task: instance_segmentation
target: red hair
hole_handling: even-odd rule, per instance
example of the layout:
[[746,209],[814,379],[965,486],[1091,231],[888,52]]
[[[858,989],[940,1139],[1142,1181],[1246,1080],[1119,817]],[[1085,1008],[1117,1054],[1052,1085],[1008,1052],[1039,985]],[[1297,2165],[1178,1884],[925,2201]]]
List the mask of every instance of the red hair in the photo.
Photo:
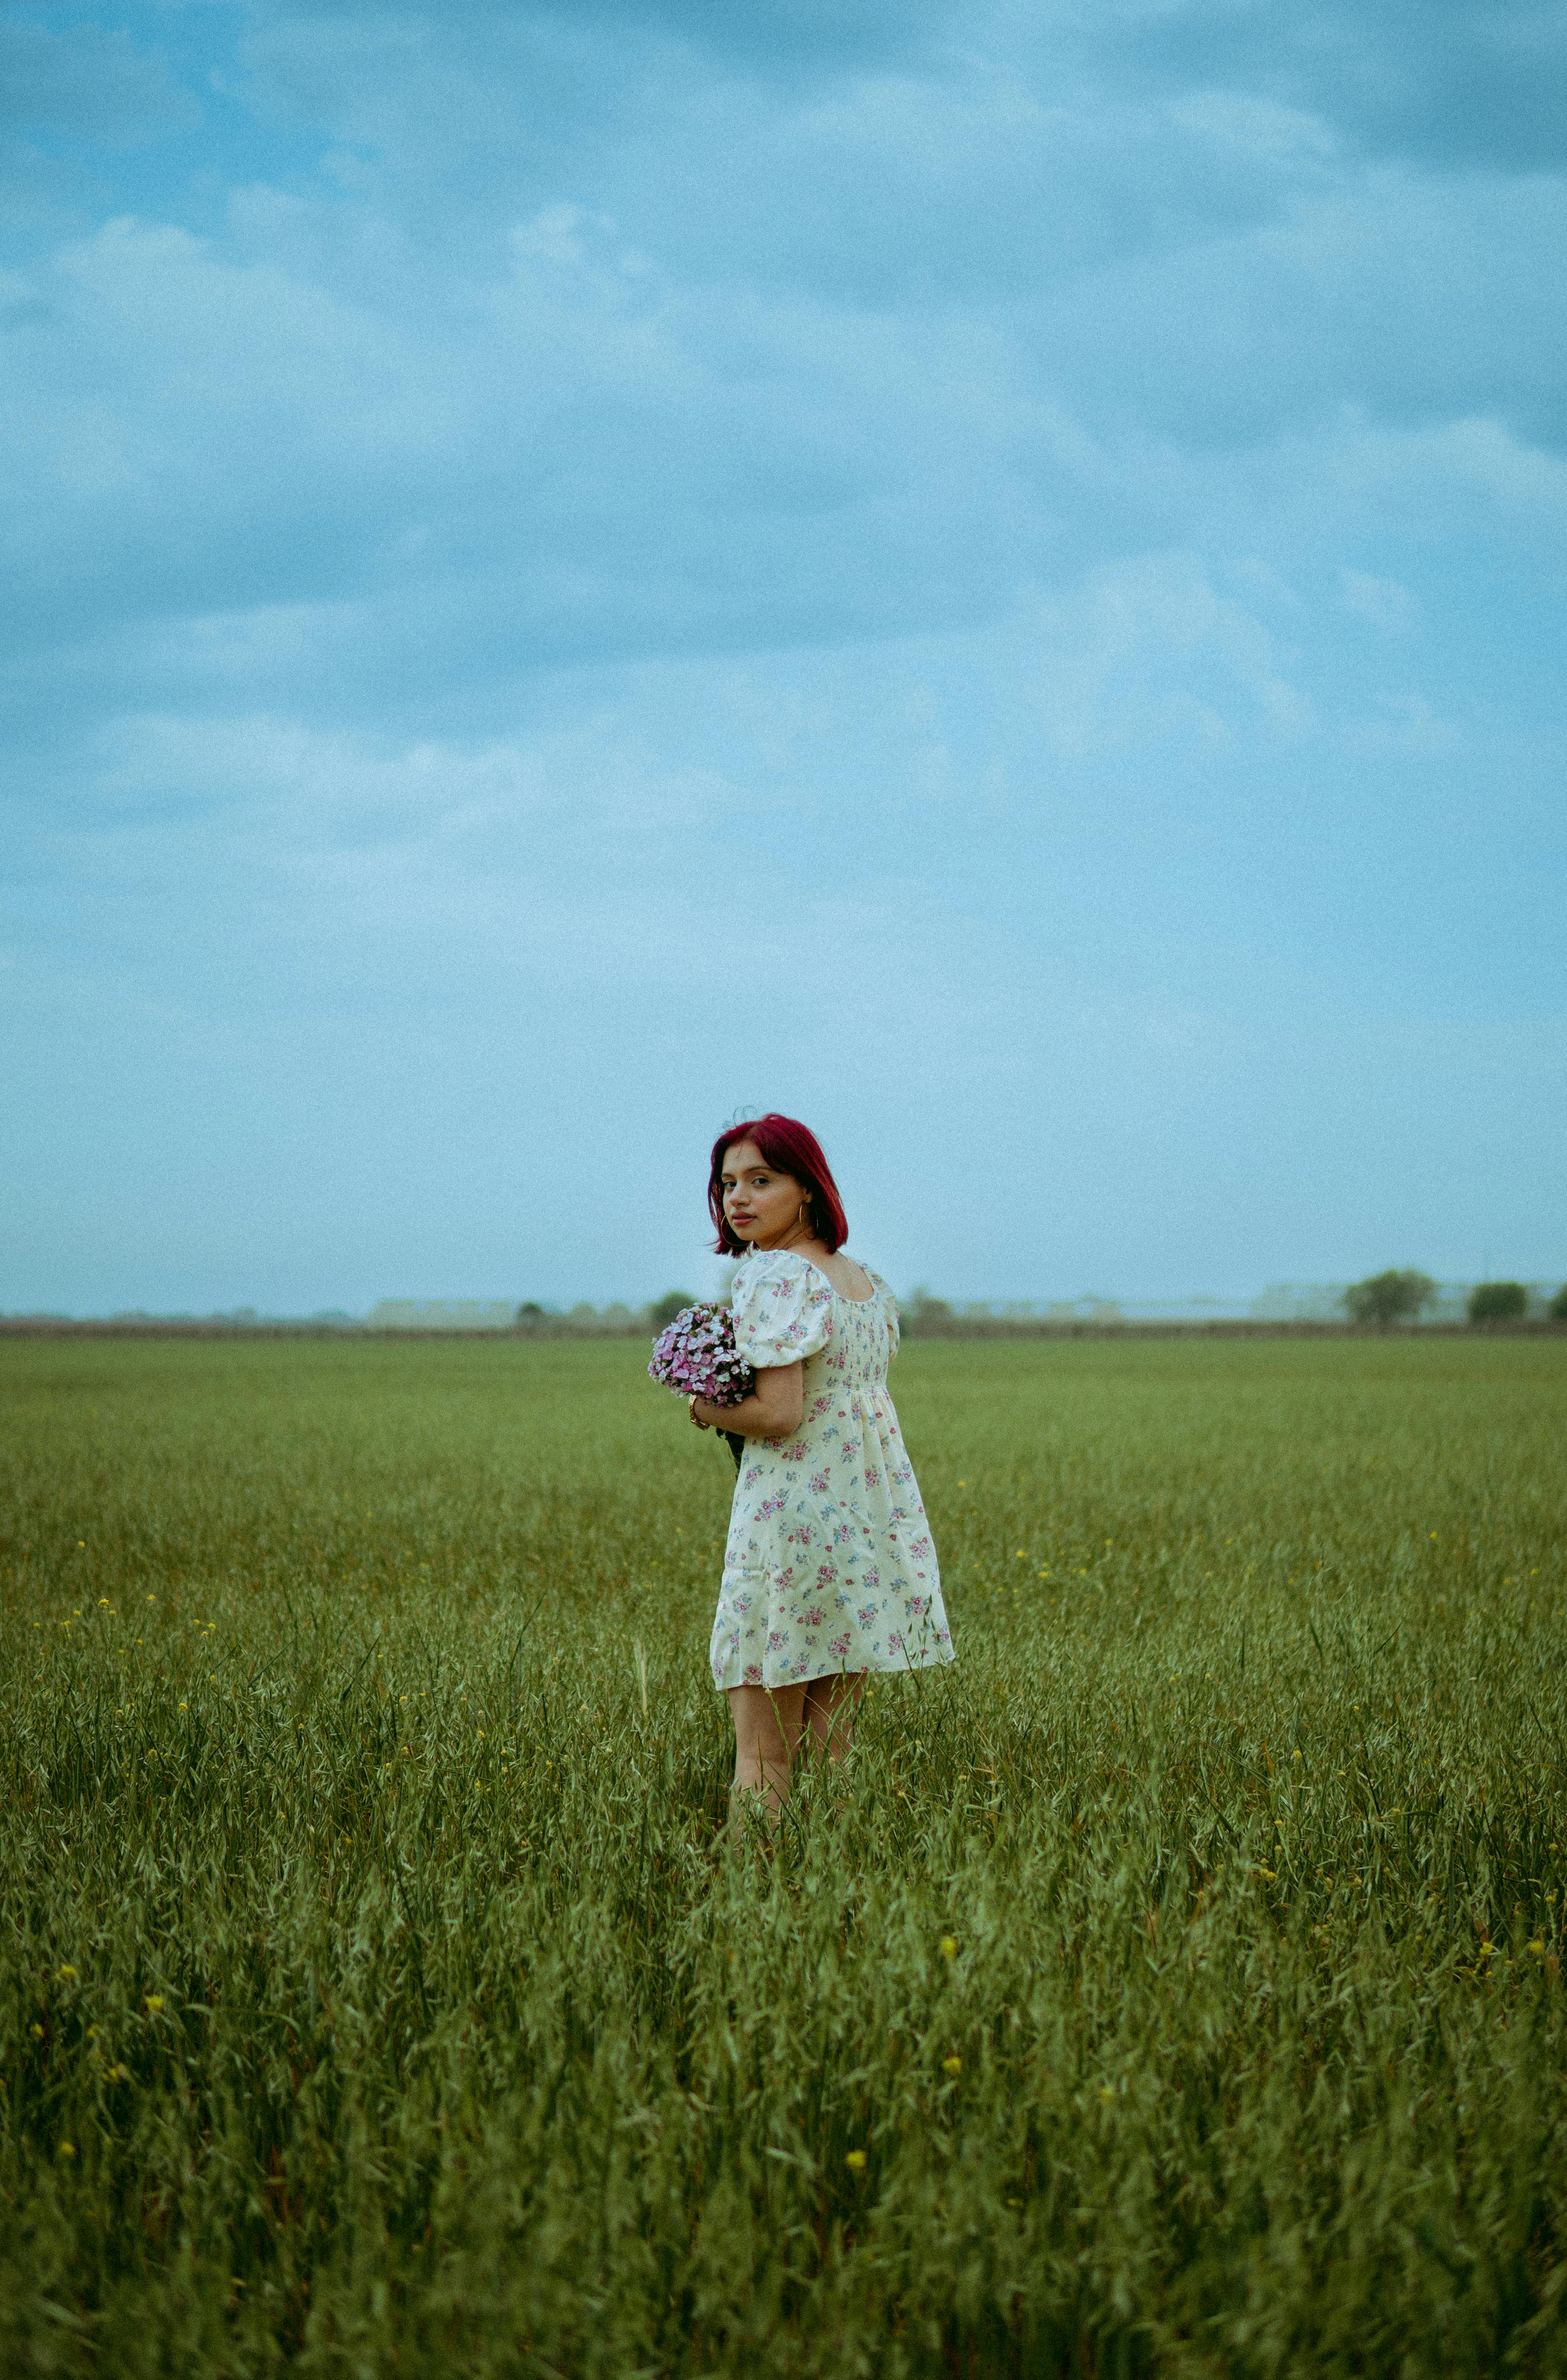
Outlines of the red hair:
[[750,1245],[733,1234],[723,1208],[722,1170],[728,1148],[741,1142],[752,1141],[770,1168],[798,1182],[808,1194],[812,1232],[834,1253],[847,1237],[847,1225],[839,1193],[824,1154],[814,1135],[802,1123],[773,1111],[759,1118],[728,1127],[711,1148],[708,1204],[718,1233],[717,1247],[721,1254],[738,1257]]

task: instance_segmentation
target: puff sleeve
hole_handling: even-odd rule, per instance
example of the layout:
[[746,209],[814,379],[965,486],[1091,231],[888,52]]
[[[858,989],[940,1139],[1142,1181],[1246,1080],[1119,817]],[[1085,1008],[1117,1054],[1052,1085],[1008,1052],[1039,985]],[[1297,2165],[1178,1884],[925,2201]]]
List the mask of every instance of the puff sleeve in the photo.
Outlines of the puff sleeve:
[[901,1330],[899,1311],[894,1293],[880,1275],[869,1271],[868,1276],[872,1281],[883,1303],[888,1324],[890,1344],[889,1363],[898,1355],[901,1342]]
[[831,1284],[815,1267],[786,1250],[747,1256],[740,1265],[734,1285],[733,1322],[737,1353],[757,1369],[781,1367],[818,1354],[832,1337],[832,1294]]

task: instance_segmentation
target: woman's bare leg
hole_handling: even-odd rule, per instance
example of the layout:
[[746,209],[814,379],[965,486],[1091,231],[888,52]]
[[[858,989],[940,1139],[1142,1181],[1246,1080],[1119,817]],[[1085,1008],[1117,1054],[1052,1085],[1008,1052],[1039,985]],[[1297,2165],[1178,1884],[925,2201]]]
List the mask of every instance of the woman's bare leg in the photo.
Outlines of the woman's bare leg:
[[731,1806],[734,1813],[742,1794],[757,1794],[770,1818],[775,1815],[789,1791],[790,1775],[801,1731],[807,1685],[800,1684],[774,1689],[747,1684],[726,1690],[735,1728],[736,1754]]
[[809,1730],[813,1747],[835,1763],[844,1758],[851,1747],[856,1713],[865,1686],[865,1671],[820,1677],[807,1682],[805,1692],[804,1724]]

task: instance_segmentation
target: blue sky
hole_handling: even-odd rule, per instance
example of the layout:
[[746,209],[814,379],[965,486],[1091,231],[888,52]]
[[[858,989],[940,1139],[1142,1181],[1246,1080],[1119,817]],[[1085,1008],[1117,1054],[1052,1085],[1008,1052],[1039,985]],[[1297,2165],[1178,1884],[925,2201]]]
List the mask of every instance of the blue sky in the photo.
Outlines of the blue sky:
[[902,1289],[924,1280],[955,1296],[1229,1293],[1413,1261],[1443,1277],[1566,1273],[1563,868],[1567,37],[1559,10],[1419,0],[1111,0],[948,7],[929,0],[601,0],[601,5],[12,5],[2,7],[6,778],[0,987],[6,1082],[0,1308],[361,1307],[382,1295],[631,1298],[704,1280],[701,1174],[716,1126],[763,1104],[811,1120],[841,1171],[856,1246]]

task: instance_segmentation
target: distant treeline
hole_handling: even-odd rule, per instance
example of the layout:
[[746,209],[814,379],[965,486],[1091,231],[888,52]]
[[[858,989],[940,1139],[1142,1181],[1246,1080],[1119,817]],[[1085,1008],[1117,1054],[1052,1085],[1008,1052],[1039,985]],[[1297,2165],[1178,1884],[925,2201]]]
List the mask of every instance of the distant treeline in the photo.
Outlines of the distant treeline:
[[[1275,1286],[1242,1310],[1208,1299],[1138,1307],[1095,1296],[1043,1305],[945,1301],[921,1286],[900,1304],[901,1326],[905,1337],[983,1339],[1119,1336],[1318,1336],[1369,1330],[1551,1331],[1567,1326],[1567,1286],[1510,1281],[1441,1285],[1413,1269],[1391,1269],[1349,1286]],[[638,1309],[619,1302],[599,1308],[584,1302],[564,1310],[535,1301],[383,1301],[362,1318],[336,1309],[302,1318],[269,1318],[249,1307],[201,1316],[125,1312],[96,1320],[45,1314],[0,1316],[0,1334],[191,1337],[372,1335],[393,1337],[651,1338],[696,1297],[677,1289]]]
[[1184,1306],[1125,1308],[1112,1301],[1091,1297],[1046,1306],[965,1305],[957,1307],[919,1289],[900,1309],[905,1335],[960,1337],[1224,1334],[1228,1335],[1318,1334],[1416,1326],[1425,1330],[1488,1329],[1551,1330],[1567,1324],[1567,1286],[1500,1281],[1473,1284],[1440,1284],[1418,1270],[1391,1269],[1354,1284],[1300,1289],[1275,1285],[1243,1312],[1217,1310],[1219,1301],[1192,1300]]

